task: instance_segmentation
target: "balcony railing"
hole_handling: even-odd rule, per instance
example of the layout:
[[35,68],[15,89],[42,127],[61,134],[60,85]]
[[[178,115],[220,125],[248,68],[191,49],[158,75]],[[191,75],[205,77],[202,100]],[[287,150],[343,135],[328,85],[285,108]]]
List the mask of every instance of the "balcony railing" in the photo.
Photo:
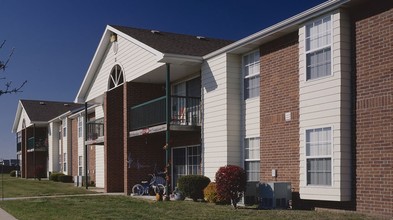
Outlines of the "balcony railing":
[[27,143],[27,150],[33,150],[46,151],[48,148],[48,139],[43,137],[29,137]]
[[87,122],[87,140],[90,141],[94,141],[101,137],[104,137],[104,119],[102,118],[96,120]]
[[19,143],[21,142],[17,143],[17,152],[20,152],[21,150],[21,143]]
[[[130,129],[135,130],[154,126],[166,123],[166,100],[165,96],[159,98],[146,102],[136,106],[131,107],[130,114]],[[194,126],[200,126],[200,111],[200,103],[201,99],[198,97],[171,96],[171,124],[177,125]]]

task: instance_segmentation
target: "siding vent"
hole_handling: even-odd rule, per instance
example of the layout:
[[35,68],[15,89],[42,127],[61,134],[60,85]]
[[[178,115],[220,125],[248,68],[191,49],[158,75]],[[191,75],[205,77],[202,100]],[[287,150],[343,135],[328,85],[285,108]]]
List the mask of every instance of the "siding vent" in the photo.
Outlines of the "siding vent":
[[71,106],[67,103],[62,104],[67,107],[67,106]]
[[206,38],[203,36],[196,36],[197,39],[201,40],[205,40]]
[[45,102],[39,102],[40,105],[45,105]]
[[161,32],[157,30],[151,30],[151,33],[155,34],[159,34]]

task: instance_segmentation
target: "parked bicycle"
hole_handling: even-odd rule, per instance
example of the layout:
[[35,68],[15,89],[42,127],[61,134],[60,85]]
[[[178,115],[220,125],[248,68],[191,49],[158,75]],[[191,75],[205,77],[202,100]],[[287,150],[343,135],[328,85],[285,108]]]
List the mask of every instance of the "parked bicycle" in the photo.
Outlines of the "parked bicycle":
[[155,174],[149,174],[151,177],[150,181],[141,181],[141,184],[135,184],[132,188],[132,195],[140,196],[141,195],[149,195],[151,190],[156,194],[156,193],[161,192],[164,194],[165,194],[165,186],[166,182],[164,178]]

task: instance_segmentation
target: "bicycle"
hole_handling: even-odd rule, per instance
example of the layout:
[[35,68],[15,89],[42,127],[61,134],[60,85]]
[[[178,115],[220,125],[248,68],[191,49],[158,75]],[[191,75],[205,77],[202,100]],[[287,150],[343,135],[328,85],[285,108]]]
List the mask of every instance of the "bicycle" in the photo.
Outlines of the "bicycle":
[[149,195],[150,189],[151,189],[156,193],[162,192],[164,195],[166,191],[165,188],[165,184],[166,182],[164,178],[155,174],[150,174],[148,175],[152,177],[150,180],[150,182],[146,181],[141,181],[141,184],[135,184],[132,188],[132,195],[138,196],[145,195]]

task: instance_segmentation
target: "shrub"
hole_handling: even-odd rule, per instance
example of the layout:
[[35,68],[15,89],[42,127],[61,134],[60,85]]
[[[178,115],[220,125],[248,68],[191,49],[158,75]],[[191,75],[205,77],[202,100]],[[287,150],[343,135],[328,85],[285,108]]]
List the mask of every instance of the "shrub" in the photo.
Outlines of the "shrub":
[[186,176],[183,176],[178,179],[178,187],[180,191],[184,193],[184,196],[191,198],[195,201],[199,199],[203,199],[204,195],[203,191],[206,186],[210,183],[210,179],[207,177],[199,175],[190,175]]
[[60,176],[64,176],[64,174],[62,173],[53,172],[53,174],[52,172],[49,178],[51,180],[56,182],[60,181],[59,178]]
[[218,203],[220,202],[217,195],[216,183],[214,182],[210,182],[206,188],[204,190],[204,197],[205,201],[212,203]]
[[223,201],[230,202],[236,209],[238,203],[244,192],[246,187],[246,172],[240,167],[232,165],[228,165],[223,167],[220,167],[215,176],[216,180],[217,194],[219,199]]
[[12,177],[16,177],[16,170],[12,170],[10,173],[11,178]]
[[58,181],[66,183],[73,183],[73,177],[69,175],[61,175],[59,176],[58,177]]

